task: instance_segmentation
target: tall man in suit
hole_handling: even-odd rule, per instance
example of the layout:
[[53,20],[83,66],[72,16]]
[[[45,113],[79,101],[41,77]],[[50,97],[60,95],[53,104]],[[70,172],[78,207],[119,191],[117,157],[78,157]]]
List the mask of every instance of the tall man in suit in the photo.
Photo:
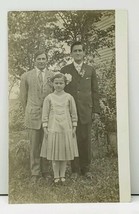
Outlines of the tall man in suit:
[[72,81],[66,86],[65,90],[73,96],[75,100],[77,109],[78,116],[77,135],[77,140],[79,152],[79,160],[75,159],[71,164],[73,176],[75,178],[77,178],[77,174],[80,173],[87,176],[91,178],[91,175],[89,171],[89,167],[91,159],[91,132],[92,116],[93,118],[95,113],[99,113],[100,107],[99,109],[98,87],[96,75],[94,68],[88,65],[83,62],[84,56],[85,54],[83,45],[81,42],[77,41],[77,42],[73,43],[71,47],[71,55],[73,59],[73,63],[67,65],[61,69],[61,72],[71,74],[72,78]]
[[36,182],[38,178],[41,174],[41,172],[44,176],[45,172],[42,160],[40,158],[40,151],[43,137],[42,120],[42,108],[44,99],[48,94],[52,92],[52,88],[50,83],[49,82],[50,79],[52,75],[52,72],[51,72],[46,69],[47,57],[44,51],[40,50],[35,53],[34,58],[35,65],[33,69],[27,72],[26,72],[21,76],[20,93],[21,102],[25,112],[25,125],[27,128],[29,134],[30,146],[30,165],[31,173],[32,177],[31,178],[33,182]]

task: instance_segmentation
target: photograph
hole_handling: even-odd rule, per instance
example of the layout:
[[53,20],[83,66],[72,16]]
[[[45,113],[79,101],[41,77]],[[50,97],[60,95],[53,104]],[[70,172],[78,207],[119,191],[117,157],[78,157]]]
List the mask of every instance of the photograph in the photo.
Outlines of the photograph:
[[9,203],[14,204],[49,203],[75,203],[120,202],[119,164],[118,153],[117,109],[116,70],[116,31],[115,10],[54,10],[52,11],[10,11],[7,13],[8,29],[8,72],[9,92],[8,96],[9,104]]

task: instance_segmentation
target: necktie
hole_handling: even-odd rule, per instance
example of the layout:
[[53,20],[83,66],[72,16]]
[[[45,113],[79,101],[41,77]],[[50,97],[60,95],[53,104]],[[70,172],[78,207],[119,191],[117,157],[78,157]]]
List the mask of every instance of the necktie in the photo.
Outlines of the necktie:
[[79,74],[81,71],[81,66],[80,65],[76,65],[76,68]]
[[76,70],[77,70],[79,75],[82,77],[83,77],[84,73],[83,68],[82,70],[82,66],[78,65],[77,67],[76,65]]
[[43,90],[43,80],[42,71],[41,73],[40,71],[38,76],[41,89],[42,92]]

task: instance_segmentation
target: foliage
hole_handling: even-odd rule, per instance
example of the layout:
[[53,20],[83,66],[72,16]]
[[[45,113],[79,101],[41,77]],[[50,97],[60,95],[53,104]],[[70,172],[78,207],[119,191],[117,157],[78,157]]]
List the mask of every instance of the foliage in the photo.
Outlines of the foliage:
[[8,16],[9,38],[9,73],[16,76],[16,78],[20,78],[21,74],[25,72],[27,70],[32,68],[33,64],[33,54],[35,50],[40,48],[44,45],[46,38],[47,38],[51,37],[53,30],[50,23],[55,21],[54,14],[56,12],[40,12],[36,11],[32,12],[21,12],[18,11],[14,12],[9,12]]
[[24,114],[23,109],[19,100],[20,99],[15,99],[8,101],[10,102],[9,105],[9,128],[10,132],[19,131],[24,130],[25,129],[24,124]]
[[10,104],[9,114],[10,140],[10,178],[9,191],[11,203],[40,203],[79,202],[104,202],[119,201],[118,170],[118,164],[117,156],[112,156],[107,147],[106,135],[108,131],[116,131],[116,109],[115,74],[115,55],[112,62],[106,64],[99,62],[94,65],[94,58],[99,55],[97,50],[106,47],[110,48],[114,46],[114,24],[106,29],[102,27],[97,27],[97,24],[102,18],[114,16],[114,11],[107,11],[102,10],[98,11],[40,11],[22,11],[9,12],[8,17],[8,26],[9,30],[8,34],[9,52],[9,93],[15,84],[19,87],[20,78],[22,74],[32,68],[34,63],[34,51],[38,49],[45,49],[48,56],[48,68],[54,70],[58,70],[64,65],[71,60],[69,52],[69,45],[76,40],[80,40],[84,43],[86,51],[86,61],[96,68],[99,83],[100,101],[100,105],[101,109],[100,118],[93,122],[92,133],[92,151],[93,159],[91,165],[91,171],[94,175],[94,179],[90,181],[80,176],[77,182],[72,182],[70,178],[70,167],[68,164],[67,173],[67,182],[65,186],[59,186],[55,187],[52,182],[52,170],[49,166],[49,175],[47,180],[40,180],[35,189],[30,182],[29,155],[29,143],[24,132],[19,132],[25,128],[23,123],[24,115],[22,108],[18,100]]
[[88,55],[90,55],[95,56],[97,53],[97,49],[101,47],[112,46],[113,44],[110,45],[109,40],[109,39],[112,35],[112,31],[114,30],[114,26],[111,26],[111,27],[104,30],[101,29],[96,26],[96,23],[101,20],[102,17],[111,15],[113,14],[112,10],[111,12],[101,11],[71,11],[67,12],[62,11],[64,12],[58,12],[57,15],[58,19],[60,17],[59,21],[61,22],[61,28],[57,27],[55,30],[55,34],[59,39],[61,41],[66,41],[67,45],[71,45],[73,41],[77,41],[78,40],[82,41],[85,47],[86,53]]
[[99,88],[100,98],[100,102],[101,112],[100,117],[101,121],[105,126],[105,130],[107,133],[110,132],[116,132],[117,130],[116,111],[116,73],[114,56],[110,64],[101,64],[96,68],[98,73]]
[[93,159],[91,165],[91,172],[93,175],[93,179],[89,180],[80,175],[77,181],[72,181],[70,176],[71,174],[70,163],[68,163],[66,177],[66,183],[63,185],[54,186],[53,181],[53,175],[51,166],[51,162],[48,163],[48,174],[47,179],[40,178],[35,186],[30,182],[29,152],[29,143],[26,136],[25,132],[15,132],[10,134],[9,171],[9,199],[10,203],[73,203],[82,203],[89,202],[87,203],[98,202],[119,202],[119,192],[118,169],[118,161],[117,157],[112,155]]
[[[8,17],[8,23],[9,31],[8,35],[9,43],[9,92],[11,91],[13,86],[16,85],[19,87],[20,78],[22,74],[33,67],[34,61],[33,57],[34,55],[34,51],[43,47],[48,55],[48,68],[54,70],[58,70],[65,64],[70,61],[69,46],[74,40],[80,40],[84,42],[86,53],[86,61],[90,64],[94,66],[97,72],[99,85],[100,103],[101,111],[99,120],[94,121],[93,125],[95,130],[94,135],[94,139],[104,145],[106,144],[106,134],[111,131],[116,131],[116,106],[115,73],[115,55],[111,63],[106,63],[98,62],[94,64],[94,57],[99,55],[97,50],[106,47],[110,48],[114,46],[115,41],[114,36],[114,24],[106,28],[98,27],[97,23],[103,18],[114,16],[114,11],[96,10],[98,11],[77,11],[23,11],[9,12]],[[10,108],[10,130],[23,130],[23,119],[24,115],[20,103],[14,107]]]
[[21,12],[17,11],[15,12],[9,12],[8,17],[8,23],[9,31],[8,35],[9,45],[9,73],[18,79],[20,79],[21,74],[33,67],[33,54],[36,49],[44,48],[48,56],[48,67],[53,67],[57,69],[70,59],[69,53],[67,53],[67,49],[70,44],[77,39],[83,41],[85,45],[87,56],[91,55],[93,58],[97,53],[97,49],[101,47],[114,45],[110,42],[109,38],[113,37],[114,25],[105,30],[102,30],[96,27],[96,23],[100,20],[102,16],[109,16],[115,13],[112,11],[49,11],[45,12],[35,11],[29,12],[25,11]]

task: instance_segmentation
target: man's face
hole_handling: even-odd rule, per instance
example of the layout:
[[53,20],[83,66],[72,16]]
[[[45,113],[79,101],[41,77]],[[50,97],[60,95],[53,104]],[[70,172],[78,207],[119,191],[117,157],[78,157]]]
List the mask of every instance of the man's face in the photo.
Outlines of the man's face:
[[41,70],[43,70],[46,66],[47,59],[45,54],[44,53],[42,54],[37,56],[35,62],[36,67]]
[[80,64],[83,60],[84,56],[84,53],[82,45],[75,45],[72,50],[71,55],[76,63]]

